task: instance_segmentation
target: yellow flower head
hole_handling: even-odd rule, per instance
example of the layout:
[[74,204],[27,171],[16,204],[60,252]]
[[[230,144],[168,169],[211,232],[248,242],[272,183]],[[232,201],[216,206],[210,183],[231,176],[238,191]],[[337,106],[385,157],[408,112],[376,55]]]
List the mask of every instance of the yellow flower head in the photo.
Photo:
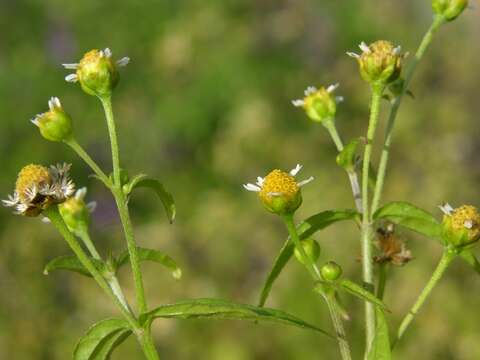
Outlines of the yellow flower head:
[[94,49],[88,52],[82,58],[79,63],[63,64],[66,69],[76,70],[76,72],[65,77],[66,81],[71,82],[79,82],[82,88],[87,94],[94,95],[101,97],[110,95],[112,90],[115,88],[119,80],[119,75],[117,70],[117,66],[123,66],[127,65],[130,59],[125,57],[115,62],[112,59],[112,54],[111,49],[107,48],[103,50]]
[[54,166],[47,168],[40,165],[30,164],[21,169],[18,175],[15,188],[13,195],[9,195],[7,200],[3,200],[3,204],[8,207],[13,207],[16,214],[27,216],[36,216],[53,203],[60,203],[64,201],[73,194],[75,186],[69,177],[69,173],[70,165],[65,164]]
[[454,209],[448,204],[446,204],[440,207],[444,214],[442,225],[443,232],[442,230],[444,240],[448,243],[455,246],[463,246],[471,244],[479,240],[480,238],[480,215],[476,207],[469,205],[464,205],[458,208]]
[[301,204],[302,200],[300,188],[314,179],[312,178],[299,182],[296,181],[295,177],[301,169],[303,167],[299,164],[288,173],[277,169],[270,172],[265,178],[259,177],[257,179],[257,184],[252,184],[250,183],[243,185],[245,189],[249,191],[258,192],[259,197],[265,207],[272,212],[280,215],[293,213]]
[[48,101],[49,111],[37,115],[30,121],[39,128],[41,135],[46,139],[52,141],[62,141],[70,139],[73,131],[71,118],[63,109],[58,97],[53,97]]
[[292,104],[297,107],[302,107],[310,119],[314,121],[319,122],[330,120],[334,120],[336,113],[337,103],[343,101],[343,97],[339,96],[333,96],[333,92],[338,88],[339,84],[331,85],[326,88],[321,86],[320,90],[310,85],[304,92],[305,96],[303,99],[297,99],[292,101]]

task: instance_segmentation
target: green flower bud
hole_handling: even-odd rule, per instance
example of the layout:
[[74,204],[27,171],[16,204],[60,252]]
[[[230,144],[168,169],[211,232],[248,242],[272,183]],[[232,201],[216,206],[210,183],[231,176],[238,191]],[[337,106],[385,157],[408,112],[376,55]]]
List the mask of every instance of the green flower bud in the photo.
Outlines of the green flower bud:
[[109,96],[118,83],[119,79],[119,74],[117,70],[117,66],[124,66],[129,63],[129,58],[125,57],[116,62],[112,61],[112,54],[109,48],[102,50],[92,50],[86,53],[80,61],[79,63],[69,64],[63,64],[64,68],[76,70],[76,73],[68,75],[65,79],[69,82],[79,82],[82,88],[87,94],[102,97]]
[[359,143],[359,139],[354,139],[344,147],[344,149],[337,155],[336,160],[337,164],[348,172],[352,172],[355,170],[357,159],[357,150]]
[[75,234],[79,235],[83,232],[87,231],[88,227],[90,223],[90,213],[93,209],[96,203],[85,204],[84,200],[86,193],[86,188],[80,188],[75,194],[75,195],[59,205],[59,210],[62,217],[69,230]]
[[343,97],[339,96],[333,96],[333,92],[340,86],[337,83],[326,88],[322,87],[318,89],[312,86],[308,87],[304,92],[305,96],[303,99],[297,99],[292,101],[292,104],[297,107],[302,107],[310,119],[317,122],[322,122],[335,119],[337,107],[337,103],[343,101]]
[[461,247],[473,244],[480,239],[480,215],[476,207],[469,205],[464,205],[458,208],[454,209],[447,203],[439,208],[445,213],[442,224],[442,237],[447,244],[456,247]]
[[[311,238],[307,238],[309,239],[302,240],[301,243],[303,249],[308,257],[315,263],[318,259],[320,255],[321,250],[319,245],[318,242]],[[296,258],[301,264],[305,265],[304,259],[301,254],[299,250],[295,247],[294,254]]]
[[30,121],[38,127],[39,127],[41,135],[46,139],[50,141],[55,141],[55,142],[67,140],[71,138],[73,130],[71,117],[62,109],[60,101],[57,97],[53,97],[48,101],[49,111],[38,115]]
[[322,278],[327,281],[333,281],[338,280],[341,276],[343,272],[342,268],[336,263],[332,261],[328,261],[325,265],[324,264],[320,270]]
[[432,0],[432,6],[434,13],[439,15],[448,21],[452,21],[458,17],[465,9],[468,5],[468,0]]
[[350,56],[356,58],[359,63],[360,73],[364,80],[372,84],[388,84],[398,79],[400,75],[404,56],[401,53],[401,46],[394,47],[392,43],[388,41],[381,40],[375,42],[368,46],[363,41],[359,46],[362,51],[361,55],[352,52],[346,53]]
[[297,164],[297,166],[288,173],[277,169],[272,171],[264,178],[258,176],[256,184],[247,184],[243,185],[246,190],[250,191],[257,192],[262,203],[267,210],[273,213],[280,215],[293,214],[302,203],[301,187],[313,180],[313,176],[306,180],[301,181],[297,183],[295,177],[302,167],[301,165]]

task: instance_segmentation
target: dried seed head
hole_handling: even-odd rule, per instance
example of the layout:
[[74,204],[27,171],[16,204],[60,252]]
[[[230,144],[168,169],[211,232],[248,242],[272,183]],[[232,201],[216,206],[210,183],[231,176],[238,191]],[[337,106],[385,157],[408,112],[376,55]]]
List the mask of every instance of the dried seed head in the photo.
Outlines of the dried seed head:
[[377,231],[378,238],[376,243],[377,247],[380,251],[380,255],[374,257],[374,261],[380,264],[386,263],[390,263],[397,266],[402,266],[412,260],[412,256],[410,250],[407,249],[405,243],[395,232],[393,224],[390,224],[384,228],[379,228]]

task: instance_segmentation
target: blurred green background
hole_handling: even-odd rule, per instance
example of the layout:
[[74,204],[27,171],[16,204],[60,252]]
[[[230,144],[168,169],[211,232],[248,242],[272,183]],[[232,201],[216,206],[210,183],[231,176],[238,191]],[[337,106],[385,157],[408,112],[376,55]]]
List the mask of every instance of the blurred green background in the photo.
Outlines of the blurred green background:
[[[335,150],[324,128],[307,120],[302,112],[289,104],[291,99],[300,98],[305,86],[342,83],[338,93],[346,97],[336,120],[344,140],[365,134],[369,94],[366,84],[359,77],[355,61],[344,55],[363,40],[390,39],[412,53],[432,19],[429,0],[213,0],[117,1],[1,0],[0,5],[0,163],[0,187],[3,198],[12,191],[17,171],[26,163],[72,162],[76,184],[89,187],[88,199],[98,201],[92,232],[102,253],[122,251],[124,244],[113,200],[99,182],[88,177],[90,171],[65,145],[44,141],[29,119],[46,109],[49,96],[58,96],[74,120],[77,139],[107,171],[110,167],[108,138],[100,104],[76,85],[65,83],[61,63],[77,61],[87,49],[110,47],[116,57],[131,56],[132,62],[122,70],[122,78],[114,97],[123,165],[132,174],[143,172],[159,177],[176,198],[178,213],[176,222],[169,226],[160,203],[150,192],[138,192],[131,204],[139,244],[164,250],[176,259],[184,270],[183,280],[175,281],[166,270],[152,263],[142,266],[150,306],[192,297],[223,297],[254,304],[264,279],[287,233],[278,218],[265,212],[254,195],[243,190],[241,185],[275,168],[290,169],[298,162],[304,164],[303,177],[314,176],[316,181],[304,188],[304,204],[297,213],[297,221],[325,209],[353,207],[347,177],[335,164]],[[407,99],[400,113],[384,200],[409,200],[441,217],[437,205],[442,202],[480,204],[479,85],[480,26],[478,10],[471,10],[441,29],[411,86],[416,100]],[[58,234],[38,219],[20,218],[3,209],[0,213],[0,359],[68,359],[76,341],[92,323],[117,312],[92,281],[76,274],[61,272],[43,276],[43,267],[50,258],[70,252]],[[238,322],[157,320],[154,326],[155,340],[163,359],[245,360],[250,359],[338,359],[336,343],[324,337],[294,328]],[[480,359],[480,278],[460,262],[453,265],[397,350],[396,359]],[[385,300],[393,313],[388,317],[393,331],[427,280],[441,252],[440,246],[426,239],[403,233],[416,259],[403,268],[393,269]],[[291,262],[275,285],[268,305],[283,309],[324,327],[331,328],[325,304],[313,295],[308,274],[295,260]],[[322,246],[321,262],[334,259],[341,264],[349,278],[360,280],[358,232],[352,224],[340,224],[316,235]],[[363,308],[360,301],[344,298],[353,319],[346,326],[358,359],[363,345]],[[142,355],[132,337],[113,354],[113,359],[140,359]],[[127,267],[119,273],[130,299],[134,298],[131,275]]]

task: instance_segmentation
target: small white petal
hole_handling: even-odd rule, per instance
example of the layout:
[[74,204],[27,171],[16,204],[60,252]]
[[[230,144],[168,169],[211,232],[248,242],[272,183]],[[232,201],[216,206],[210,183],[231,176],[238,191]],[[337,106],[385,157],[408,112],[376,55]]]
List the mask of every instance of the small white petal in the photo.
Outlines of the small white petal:
[[108,58],[110,58],[112,55],[112,53],[110,49],[109,48],[105,48],[103,51],[104,55]]
[[353,52],[346,52],[347,55],[353,58],[359,59],[360,57],[361,56]]
[[446,215],[451,215],[454,210],[452,206],[448,203],[446,203],[444,204],[439,206],[440,210]]
[[393,49],[393,54],[395,55],[399,55],[401,52],[401,46],[398,46]]
[[344,101],[344,97],[342,96],[339,96],[335,97],[335,100],[337,104],[342,102]]
[[78,80],[78,78],[77,74],[70,74],[66,76],[65,79],[68,82],[77,82]]
[[292,100],[292,102],[293,106],[298,107],[303,107],[305,103],[304,100],[300,99],[294,99],[296,100]]
[[86,206],[90,213],[94,212],[97,206],[97,203],[94,201],[90,202],[89,202]]
[[257,182],[256,184],[260,187],[262,187],[263,186],[264,178],[260,177],[257,177]]
[[246,184],[243,185],[243,186],[246,190],[256,192],[260,192],[261,190],[262,189],[258,186],[250,183]]
[[79,64],[77,63],[72,63],[68,64],[62,64],[62,65],[65,69],[76,70],[78,68]]
[[312,86],[308,86],[306,90],[304,92],[305,96],[308,96],[316,92],[317,91],[318,91],[316,87]]
[[38,119],[40,118],[37,116],[29,121],[33,122],[32,123],[38,127],[39,127],[40,124]]
[[51,222],[49,218],[45,217],[44,216],[41,220],[42,222],[46,224]]
[[274,196],[273,197],[277,196],[281,196],[284,194],[281,192],[270,192],[266,195],[270,196]]
[[309,178],[298,183],[297,185],[300,187],[301,187],[309,183],[314,180],[314,177],[313,176]]
[[289,172],[291,176],[296,176],[302,168],[303,166],[299,164],[297,164],[296,167]]
[[328,93],[332,93],[333,92],[339,87],[339,83],[335,83],[337,84],[333,84],[329,86],[328,85],[327,91]]
[[53,97],[52,99],[56,107],[62,108],[61,107],[61,103],[58,97]]
[[116,62],[117,65],[122,67],[127,65],[130,61],[130,58],[128,57],[124,57],[122,58]]
[[87,192],[87,188],[85,187],[81,187],[83,188],[78,189],[75,194],[75,198],[78,200],[83,200],[85,197]]
[[359,46],[360,49],[365,53],[371,53],[371,51],[369,47],[365,42],[361,42]]
[[469,219],[469,220],[464,221],[464,227],[468,229],[472,229],[473,227],[473,221]]

